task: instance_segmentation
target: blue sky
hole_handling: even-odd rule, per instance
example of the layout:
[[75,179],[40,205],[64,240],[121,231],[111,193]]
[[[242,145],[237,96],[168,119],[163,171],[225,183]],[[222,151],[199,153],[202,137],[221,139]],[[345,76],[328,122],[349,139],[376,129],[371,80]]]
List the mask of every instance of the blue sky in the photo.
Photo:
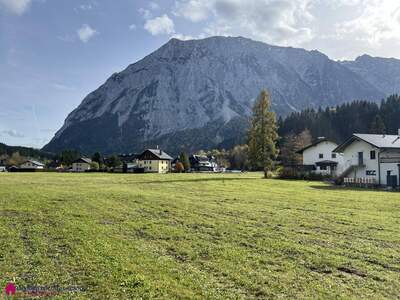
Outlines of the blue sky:
[[211,0],[157,0],[0,0],[0,141],[12,145],[22,145],[40,147],[49,141],[66,117],[82,100],[89,93],[98,87],[113,73],[119,71],[160,47],[172,37],[183,39],[201,38],[213,35],[243,36],[273,44],[301,47],[308,49],[318,49],[334,59],[352,59],[364,53],[376,56],[398,57],[400,52],[400,3],[396,0]]

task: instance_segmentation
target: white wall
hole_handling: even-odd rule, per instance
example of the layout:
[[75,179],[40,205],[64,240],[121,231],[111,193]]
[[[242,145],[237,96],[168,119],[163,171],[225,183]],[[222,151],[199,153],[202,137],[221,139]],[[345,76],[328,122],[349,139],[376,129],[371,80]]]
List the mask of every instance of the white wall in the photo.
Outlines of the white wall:
[[35,164],[34,164],[31,162],[26,162],[20,165],[21,170],[22,169],[44,169],[44,167],[43,166],[39,166]]
[[[318,162],[327,160],[334,161],[338,163],[337,170],[336,172],[340,174],[343,169],[343,161],[344,163],[343,155],[339,153],[336,153],[336,158],[332,157],[333,151],[338,145],[335,143],[329,141],[325,141],[307,149],[303,153],[303,165],[314,165]],[[318,157],[321,154],[323,154],[323,158]],[[321,170],[317,170],[318,172],[323,173]]]
[[138,165],[140,168],[144,168],[145,173],[166,173],[170,171],[171,169],[171,161],[167,160],[139,160]]
[[[344,156],[344,168],[346,169],[352,165],[357,166],[358,164],[358,153],[363,151],[364,159],[364,167],[358,167],[347,177],[356,178],[371,178],[375,179],[378,184],[379,180],[379,157],[381,150],[363,141],[355,141],[345,149]],[[391,170],[393,175],[399,176],[398,163],[381,163],[380,170],[381,184],[386,186],[387,182],[387,171]],[[398,154],[394,153],[386,152],[388,153],[383,152],[380,156],[398,157]],[[375,151],[376,155],[375,159],[371,159],[370,152]],[[374,175],[370,174],[374,171]]]
[[90,170],[90,164],[86,163],[73,163],[72,167],[72,171],[75,172],[85,172],[86,170]]

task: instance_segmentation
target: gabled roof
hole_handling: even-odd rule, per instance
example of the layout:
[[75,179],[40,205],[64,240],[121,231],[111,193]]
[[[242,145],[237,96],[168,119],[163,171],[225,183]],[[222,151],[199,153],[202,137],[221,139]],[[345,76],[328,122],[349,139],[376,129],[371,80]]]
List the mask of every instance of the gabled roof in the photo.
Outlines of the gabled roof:
[[379,149],[400,149],[400,135],[393,135],[371,134],[354,134],[342,144],[335,149],[334,152],[342,152],[350,145],[355,141],[363,141]]
[[139,159],[141,159],[144,154],[149,151],[150,152],[158,158],[158,159],[163,160],[172,160],[174,159],[165,152],[159,149],[147,149],[141,154]]
[[35,160],[26,160],[23,164],[30,162],[31,163],[37,166],[46,166],[44,164]]
[[323,142],[330,142],[334,144],[337,144],[333,142],[326,138],[320,138],[318,139],[311,144],[307,146],[302,149],[298,150],[296,153],[301,154],[303,154],[304,151],[308,149],[318,145],[319,144]]
[[210,161],[209,157],[208,157],[204,155],[193,155],[188,159],[192,159],[198,162],[208,162]]
[[74,163],[84,163],[91,164],[92,162],[93,161],[89,158],[82,157],[78,159],[73,162]]

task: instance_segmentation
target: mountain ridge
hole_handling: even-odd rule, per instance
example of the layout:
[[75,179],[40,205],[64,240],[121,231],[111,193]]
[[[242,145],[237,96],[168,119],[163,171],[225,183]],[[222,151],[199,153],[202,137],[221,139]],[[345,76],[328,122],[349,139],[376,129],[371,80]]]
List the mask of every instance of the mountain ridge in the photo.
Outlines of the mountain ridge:
[[[271,92],[273,109],[281,116],[310,107],[331,106],[358,99],[377,101],[387,96],[386,91],[364,78],[368,65],[353,65],[349,62],[336,62],[317,50],[308,51],[300,48],[274,46],[241,37],[211,37],[206,39],[185,41],[173,39],[152,53],[118,73],[114,73],[107,81],[96,90],[88,95],[76,109],[68,115],[63,126],[43,149],[55,152],[69,148],[77,149],[84,153],[99,151],[107,153],[140,151],[144,147],[160,143],[167,150],[171,149],[174,153],[183,150],[198,151],[198,145],[208,148],[224,145],[229,146],[229,141],[243,140],[243,127],[251,113],[252,104],[262,88],[266,88]],[[185,136],[185,132],[197,132],[198,138],[189,138],[193,144],[187,145],[176,134]],[[233,130],[232,122],[238,122],[241,131]],[[391,83],[383,83],[379,86],[385,86]],[[400,82],[396,89],[400,90]]]

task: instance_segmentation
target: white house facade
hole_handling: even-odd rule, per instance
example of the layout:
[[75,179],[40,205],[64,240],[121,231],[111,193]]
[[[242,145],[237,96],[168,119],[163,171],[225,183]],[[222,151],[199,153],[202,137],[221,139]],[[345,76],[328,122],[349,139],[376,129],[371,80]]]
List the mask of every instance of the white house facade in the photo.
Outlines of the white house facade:
[[138,167],[142,169],[146,173],[167,173],[171,171],[171,167],[172,157],[163,151],[159,149],[147,149],[139,156],[138,163]]
[[298,151],[297,153],[302,154],[303,160],[303,165],[313,167],[315,173],[319,174],[336,176],[336,175],[341,173],[343,169],[343,154],[334,152],[338,145],[335,143],[325,138],[319,138],[318,140],[304,148]]
[[92,160],[88,158],[79,158],[72,163],[72,167],[71,171],[74,172],[83,172],[87,171],[91,169],[91,166]]
[[43,163],[33,160],[27,160],[19,166],[20,169],[31,170],[39,170],[44,169],[45,165]]
[[349,178],[353,180],[372,182],[378,185],[390,186],[395,187],[400,186],[400,131],[398,135],[385,135],[363,134],[355,134],[341,145],[334,150],[343,152],[344,158],[344,170],[342,174],[343,178]]

